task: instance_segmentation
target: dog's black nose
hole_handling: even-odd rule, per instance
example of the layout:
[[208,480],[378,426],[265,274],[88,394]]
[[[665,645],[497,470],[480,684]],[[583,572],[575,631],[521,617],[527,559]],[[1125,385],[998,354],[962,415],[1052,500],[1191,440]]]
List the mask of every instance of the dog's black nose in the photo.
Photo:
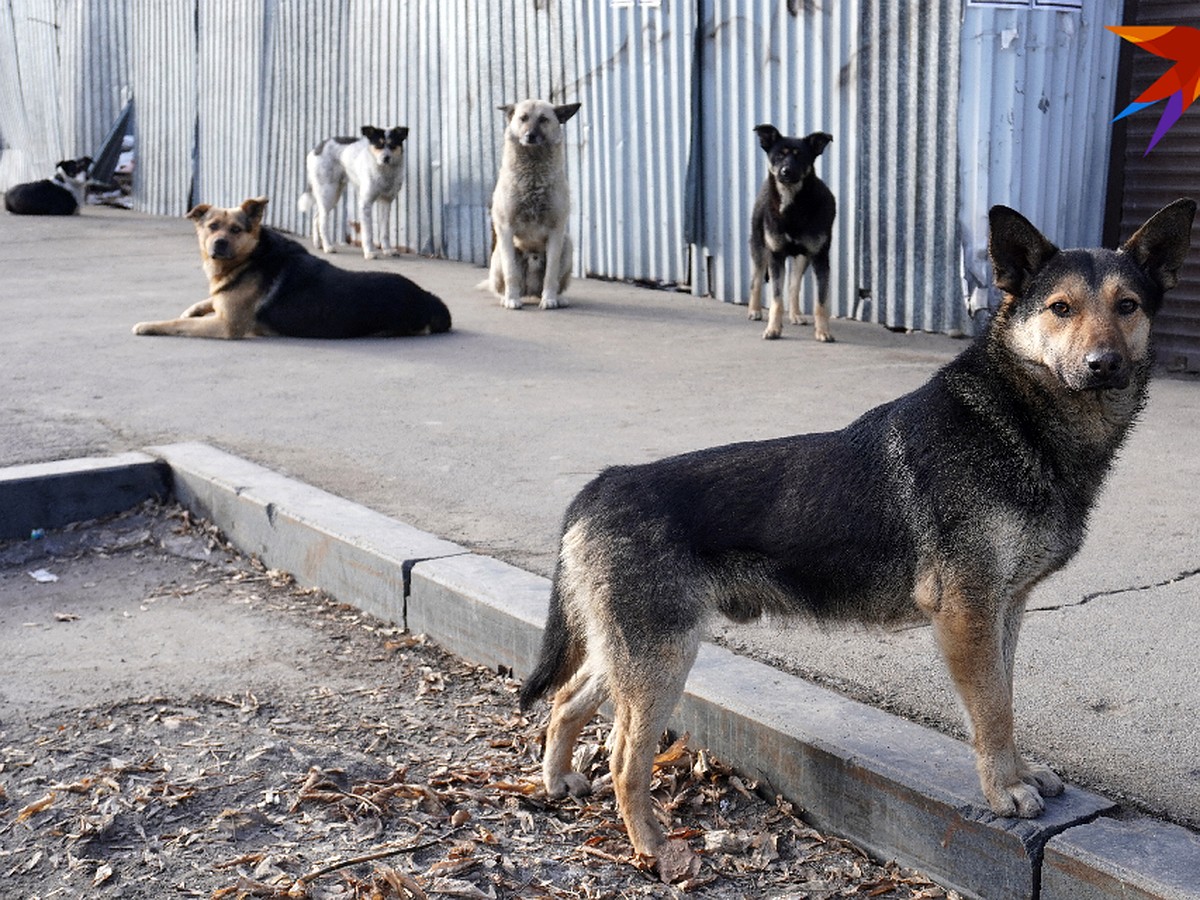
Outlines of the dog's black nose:
[[1124,358],[1120,353],[1112,350],[1096,350],[1088,353],[1085,357],[1085,361],[1092,379],[1098,386],[1121,388],[1128,384],[1129,377]]

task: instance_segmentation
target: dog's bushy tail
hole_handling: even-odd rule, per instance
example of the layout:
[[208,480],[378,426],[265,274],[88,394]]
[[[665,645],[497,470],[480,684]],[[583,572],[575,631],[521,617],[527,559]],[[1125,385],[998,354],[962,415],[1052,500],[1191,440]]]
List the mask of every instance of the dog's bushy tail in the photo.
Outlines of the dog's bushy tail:
[[297,206],[300,212],[306,214],[310,212],[314,206],[315,200],[311,192],[306,190],[298,199]]
[[578,664],[580,650],[570,631],[557,583],[551,593],[550,606],[538,660],[534,670],[523,683],[519,693],[520,710],[526,711],[551,689],[560,686],[570,675]]

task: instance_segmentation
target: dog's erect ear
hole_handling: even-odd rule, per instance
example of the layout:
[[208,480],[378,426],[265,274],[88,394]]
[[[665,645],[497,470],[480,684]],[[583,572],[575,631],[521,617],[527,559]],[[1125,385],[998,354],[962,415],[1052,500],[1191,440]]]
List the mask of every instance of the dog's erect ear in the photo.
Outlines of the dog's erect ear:
[[581,107],[581,103],[574,103],[565,105],[555,106],[554,109],[556,116],[560,124],[565,123],[575,115]]
[[200,221],[209,211],[212,208],[210,204],[198,204],[191,209],[186,215],[189,220]]
[[1050,242],[1026,219],[1019,213],[1009,207],[996,205],[989,212],[990,230],[989,251],[994,271],[995,284],[1004,292],[1013,296],[1021,296],[1027,287],[1030,280],[1049,260],[1059,252],[1057,247]]
[[240,207],[244,213],[248,216],[252,224],[256,224],[261,220],[268,202],[268,198],[264,196],[248,199],[243,202]]
[[505,114],[506,122],[510,122],[515,112],[516,105],[512,103],[507,103],[496,108]]
[[399,126],[391,129],[388,135],[398,143],[402,143],[407,139],[409,132],[409,128],[404,126]]
[[805,137],[813,151],[815,156],[819,156],[833,140],[832,135],[824,132],[815,132]]
[[94,160],[90,156],[85,156],[80,158],[78,162],[82,165],[84,169],[89,169],[93,164]]
[[1196,202],[1188,197],[1175,201],[1154,214],[1118,251],[1129,255],[1164,292],[1176,286],[1178,279],[1178,271],[1182,265],[1189,249],[1192,226],[1197,206]]
[[382,129],[369,125],[361,126],[360,133],[369,140],[381,139],[384,135]]
[[781,139],[782,136],[775,126],[768,124],[761,124],[753,128],[758,137],[761,146],[764,151],[769,151],[774,144]]

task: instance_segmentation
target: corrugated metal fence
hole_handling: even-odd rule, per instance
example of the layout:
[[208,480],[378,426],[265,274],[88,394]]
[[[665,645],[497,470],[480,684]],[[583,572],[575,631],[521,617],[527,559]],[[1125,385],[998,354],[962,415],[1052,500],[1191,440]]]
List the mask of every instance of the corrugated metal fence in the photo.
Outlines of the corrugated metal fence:
[[744,303],[749,285],[748,222],[766,162],[751,129],[766,121],[793,135],[824,129],[835,136],[817,168],[840,202],[833,248],[834,312],[898,327],[951,332],[969,329],[962,284],[987,283],[985,209],[995,201],[1015,204],[1062,243],[1095,243],[1102,214],[1115,50],[1100,26],[1118,21],[1120,0],[1099,0],[1086,10],[1002,9],[956,0],[913,4],[866,0],[822,4],[809,0],[650,0],[399,3],[376,0],[7,0],[0,19],[0,186],[47,174],[58,158],[94,152],[130,95],[135,101],[137,160],[135,207],[178,216],[194,201],[228,204],[265,193],[270,224],[303,233],[309,228],[294,202],[304,188],[304,151],[325,136],[356,133],[362,124],[409,126],[406,184],[394,215],[397,242],[418,252],[483,263],[491,243],[486,211],[498,164],[502,104],[533,95],[584,106],[566,128],[578,273],[679,285],[696,293]]

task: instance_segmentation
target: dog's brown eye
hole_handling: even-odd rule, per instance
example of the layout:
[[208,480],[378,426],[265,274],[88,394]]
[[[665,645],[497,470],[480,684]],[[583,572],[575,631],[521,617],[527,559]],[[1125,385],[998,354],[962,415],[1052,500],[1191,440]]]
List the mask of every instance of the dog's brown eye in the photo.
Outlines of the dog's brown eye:
[[1119,300],[1116,306],[1116,310],[1118,314],[1124,316],[1132,314],[1138,310],[1140,305],[1137,299],[1133,298],[1124,298]]
[[1071,308],[1069,304],[1063,300],[1059,300],[1049,305],[1049,310],[1056,316],[1062,318],[1069,316],[1071,312]]
[[239,226],[233,225],[235,226],[231,226],[230,231],[233,234],[240,234],[243,229]]
[[520,117],[520,121],[524,122],[528,122],[529,118],[529,116],[526,112],[526,114],[522,114]]

